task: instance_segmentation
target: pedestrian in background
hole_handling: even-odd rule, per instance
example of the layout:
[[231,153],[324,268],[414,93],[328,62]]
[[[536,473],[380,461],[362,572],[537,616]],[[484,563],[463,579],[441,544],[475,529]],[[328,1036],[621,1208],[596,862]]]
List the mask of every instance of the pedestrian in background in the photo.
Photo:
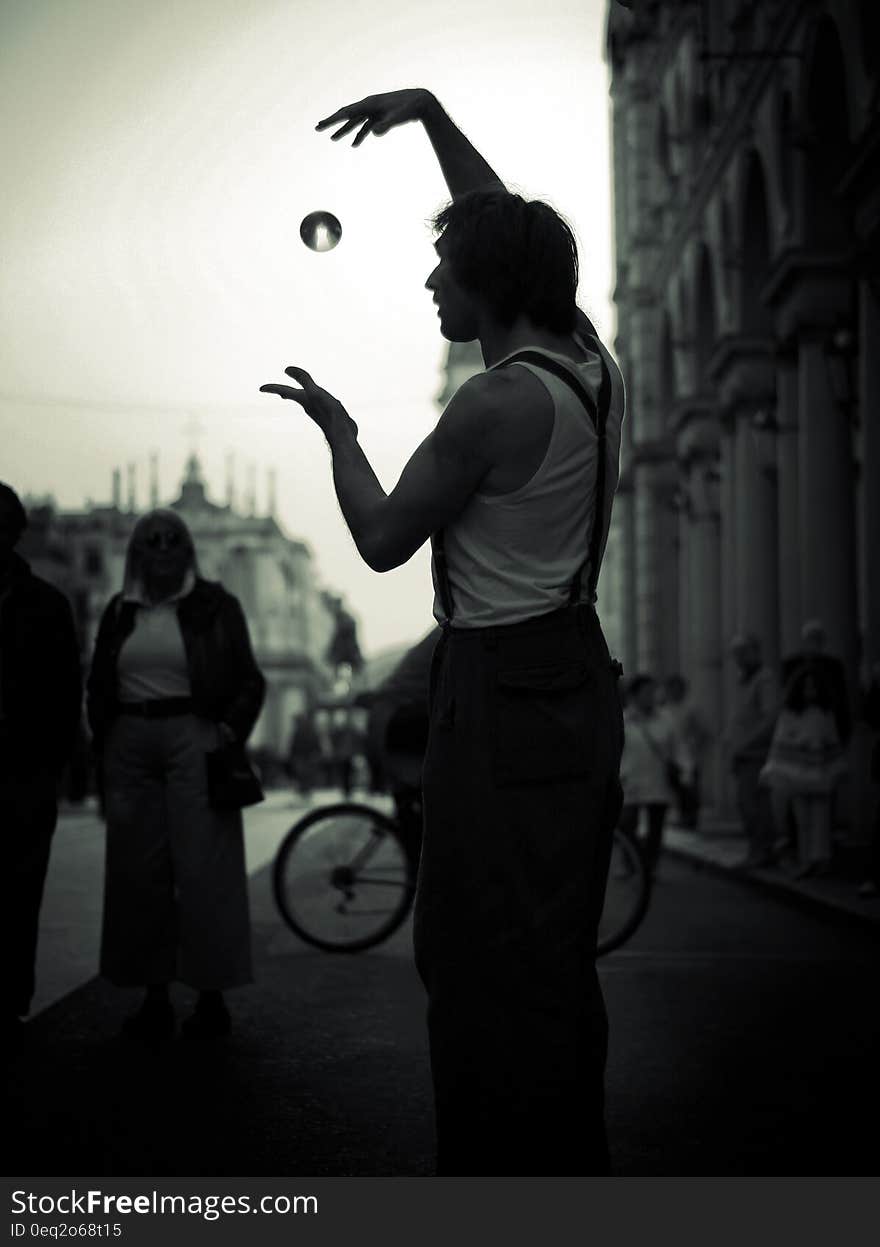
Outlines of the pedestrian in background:
[[738,809],[748,847],[747,855],[739,865],[747,869],[773,864],[775,860],[773,821],[768,788],[760,783],[761,770],[766,761],[779,709],[778,683],[772,671],[763,663],[761,643],[753,633],[737,634],[731,641],[730,651],[737,668],[738,678],[724,738],[725,751],[735,781]]
[[15,549],[27,526],[27,513],[13,488],[0,482],[0,826],[3,838],[2,902],[4,921],[3,954],[3,1044],[9,1046],[16,1044],[34,992],[39,913],[57,818],[57,793],[61,773],[73,749],[81,714],[82,690],[78,644],[70,604],[60,591],[35,574]]
[[799,668],[809,668],[818,675],[842,745],[848,745],[852,732],[852,717],[845,665],[841,660],[828,652],[828,642],[826,630],[821,620],[816,618],[805,621],[801,631],[801,650],[785,659],[782,669],[783,688]]
[[[810,619],[803,624],[801,632],[801,648],[782,662],[782,688],[786,687],[799,671],[806,668],[815,673],[835,722],[838,738],[844,749],[848,745],[852,732],[852,718],[845,666],[842,661],[827,652],[827,636],[822,620]],[[792,853],[797,857],[799,837],[791,790],[784,782],[776,782],[770,785],[776,836],[776,852],[781,855]],[[833,822],[834,796],[832,791],[831,802],[831,817]]]
[[676,795],[673,780],[677,769],[678,743],[670,720],[657,705],[657,683],[649,674],[639,673],[630,680],[627,691],[627,701],[624,713],[624,746],[620,771],[624,802],[619,822],[620,828],[635,838],[638,833],[640,812],[646,811],[647,829],[642,844],[647,864],[652,873],[656,868],[662,845],[662,836],[667,812]]
[[760,772],[760,783],[786,796],[791,802],[797,830],[798,866],[796,878],[830,873],[832,857],[832,803],[834,792],[847,770],[845,755],[833,709],[833,689],[821,666],[805,663],[794,668],[783,690],[782,701],[766,761]]
[[319,776],[321,749],[320,741],[310,714],[306,711],[296,715],[289,753],[289,768],[291,777],[300,794],[305,797],[309,795]]
[[663,686],[663,699],[659,712],[668,719],[676,744],[676,759],[679,769],[679,780],[675,790],[681,826],[687,829],[694,829],[698,826],[701,801],[701,769],[710,734],[698,710],[688,697],[688,684],[680,674],[673,674],[666,679]]
[[245,742],[256,720],[264,696],[264,681],[252,654],[245,617],[237,600],[220,585],[200,578],[191,534],[175,511],[155,510],[137,522],[129,542],[123,589],[110,602],[101,620],[88,685],[88,714],[103,780],[108,835],[100,972],[117,986],[145,988],[144,1004],[123,1026],[125,1035],[149,1040],[171,1036],[176,1025],[168,987],[176,979],[199,992],[194,1014],[184,1022],[184,1033],[193,1038],[222,1035],[230,1030],[230,1017],[222,992],[251,981],[250,933],[241,810],[213,808],[208,787],[206,755],[224,744]]

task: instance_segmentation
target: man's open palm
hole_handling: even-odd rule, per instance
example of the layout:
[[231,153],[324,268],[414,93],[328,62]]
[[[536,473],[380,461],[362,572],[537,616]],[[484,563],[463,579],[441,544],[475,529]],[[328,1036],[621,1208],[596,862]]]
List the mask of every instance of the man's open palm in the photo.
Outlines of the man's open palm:
[[299,389],[284,384],[268,383],[260,387],[261,392],[275,394],[285,399],[297,402],[322,431],[329,442],[348,425],[356,436],[357,426],[348,414],[342,404],[331,394],[317,385],[306,371],[293,365],[285,369],[286,374],[299,384]]
[[322,131],[340,123],[340,129],[331,136],[334,141],[344,137],[359,126],[359,130],[351,146],[359,146],[371,131],[380,137],[396,126],[421,119],[432,95],[423,88],[401,90],[369,96],[357,102],[344,106],[317,124],[316,129]]

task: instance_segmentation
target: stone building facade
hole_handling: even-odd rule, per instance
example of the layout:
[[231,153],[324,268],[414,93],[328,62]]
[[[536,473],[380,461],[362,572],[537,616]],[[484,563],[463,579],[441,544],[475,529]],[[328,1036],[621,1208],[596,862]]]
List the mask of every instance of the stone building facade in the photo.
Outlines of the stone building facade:
[[[623,471],[614,519],[615,611],[622,627],[618,645],[627,668],[685,675],[708,722],[718,729],[724,724],[734,676],[728,653],[730,637],[745,630],[758,634],[771,664],[799,648],[801,626],[810,617],[824,621],[831,651],[844,660],[854,696],[861,676],[880,659],[880,39],[880,6],[873,0],[633,0],[625,6],[610,0],[606,52],[611,73],[617,331],[616,349],[629,388]],[[710,795],[723,802],[725,772],[715,751]]]
[[[302,542],[287,536],[274,516],[271,497],[266,514],[257,514],[253,498],[238,510],[230,493],[224,505],[210,500],[197,456],[188,461],[178,497],[167,504],[177,511],[192,533],[202,576],[219,581],[240,600],[247,619],[256,657],[268,683],[263,710],[249,742],[252,748],[280,757],[287,756],[293,717],[333,688],[335,673],[332,648],[343,600],[320,587],[310,549]],[[113,499],[109,505],[91,505],[79,511],[56,510],[53,506],[29,502],[30,525],[20,548],[35,570],[63,590],[72,602],[86,665],[90,659],[99,619],[110,597],[122,587],[127,541],[140,512],[134,498],[133,473],[130,468],[127,504],[122,501],[119,472],[114,472]],[[151,490],[150,507],[160,505],[155,484]]]

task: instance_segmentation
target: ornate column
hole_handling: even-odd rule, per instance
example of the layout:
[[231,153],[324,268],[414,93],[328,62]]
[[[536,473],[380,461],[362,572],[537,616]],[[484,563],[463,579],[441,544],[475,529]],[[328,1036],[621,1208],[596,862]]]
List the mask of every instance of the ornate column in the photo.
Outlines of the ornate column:
[[643,444],[638,450],[635,468],[635,507],[637,651],[636,667],[661,679],[677,670],[679,654],[678,623],[678,569],[676,561],[676,518],[670,503],[675,484],[675,467],[667,443],[659,442],[652,445]]
[[790,342],[777,353],[775,426],[778,499],[778,557],[780,630],[781,652],[783,657],[799,650],[803,616],[800,581],[800,560],[792,554],[798,550],[800,514],[799,507],[798,430],[798,367],[796,343]]
[[755,413],[771,411],[775,407],[773,359],[769,340],[742,336],[728,338],[719,349],[715,367],[726,417],[733,429],[733,447],[724,446],[725,503],[729,505],[730,475],[735,493],[734,537],[735,631],[753,631],[761,640],[765,662],[775,664],[779,659],[778,558],[777,497],[775,463],[762,462],[754,426]]
[[843,658],[851,680],[854,684],[857,664],[857,592],[853,485],[854,477],[850,425],[831,392],[827,359],[827,331],[802,332],[799,349],[799,400],[800,416],[799,465],[801,602],[804,618],[820,617],[827,631],[829,652]]
[[731,639],[738,630],[736,582],[735,572],[736,562],[737,503],[735,469],[735,426],[731,419],[723,416],[720,425],[720,577],[722,645],[723,655],[722,678],[722,711],[725,721],[732,698],[735,675],[728,653]]
[[662,606],[662,589],[658,530],[657,465],[649,461],[635,463],[634,518],[634,531],[636,552],[635,585],[637,643],[635,666],[637,670],[657,673],[660,661],[657,622]]
[[755,633],[761,640],[764,660],[774,667],[779,661],[778,555],[777,494],[774,468],[759,461],[752,422],[757,406],[747,402],[738,413],[736,431],[735,464],[738,499],[737,520],[736,568],[737,615],[739,629]]
[[786,254],[768,281],[766,293],[776,308],[777,330],[783,339],[797,342],[797,423],[798,523],[796,544],[788,549],[788,557],[799,559],[801,621],[813,617],[821,618],[828,634],[828,649],[845,661],[851,682],[855,682],[858,643],[857,568],[855,537],[855,478],[852,429],[847,408],[833,390],[835,339],[842,324],[852,325],[853,286],[841,255],[803,252]]
[[723,725],[721,684],[723,657],[721,583],[720,476],[718,460],[719,434],[714,412],[707,404],[691,412],[689,420],[679,428],[678,453],[684,465],[686,485],[683,513],[687,520],[687,615],[681,618],[687,637],[687,649],[682,655],[681,672],[689,682],[692,701],[712,733],[713,740],[704,763],[705,803],[717,809],[720,805],[722,788],[718,768],[718,736]]
[[[722,671],[724,656],[721,625],[720,518],[717,480],[718,474],[717,459],[701,458],[692,461],[690,473],[690,493],[692,512],[692,543],[691,558],[693,591],[691,596],[692,692],[694,701],[710,730],[722,723]],[[705,803],[717,809],[721,803],[722,781],[719,771],[718,732],[713,730],[713,738],[708,749],[703,768]]]
[[677,503],[678,527],[678,605],[679,637],[678,642],[679,670],[682,674],[686,674],[693,648],[693,641],[691,629],[691,583],[692,579],[691,556],[691,533],[692,517],[687,503],[688,493],[686,465],[682,465],[682,485]]
[[862,442],[861,497],[861,571],[860,582],[863,599],[861,614],[863,642],[863,663],[868,671],[872,664],[880,661],[880,542],[876,539],[880,529],[880,377],[880,305],[875,288],[864,280],[860,283],[859,308],[858,414],[860,421]]

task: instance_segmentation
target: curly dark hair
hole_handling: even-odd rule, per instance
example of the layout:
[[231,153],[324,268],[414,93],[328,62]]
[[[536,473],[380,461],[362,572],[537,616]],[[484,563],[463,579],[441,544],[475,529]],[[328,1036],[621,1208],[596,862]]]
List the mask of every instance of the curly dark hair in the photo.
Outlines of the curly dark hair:
[[483,298],[501,324],[509,328],[521,314],[529,318],[535,325],[557,333],[570,333],[575,327],[575,299],[579,273],[577,245],[571,228],[553,208],[539,200],[529,201],[502,188],[467,192],[443,208],[432,221],[433,228],[441,234],[453,273],[462,286]]

